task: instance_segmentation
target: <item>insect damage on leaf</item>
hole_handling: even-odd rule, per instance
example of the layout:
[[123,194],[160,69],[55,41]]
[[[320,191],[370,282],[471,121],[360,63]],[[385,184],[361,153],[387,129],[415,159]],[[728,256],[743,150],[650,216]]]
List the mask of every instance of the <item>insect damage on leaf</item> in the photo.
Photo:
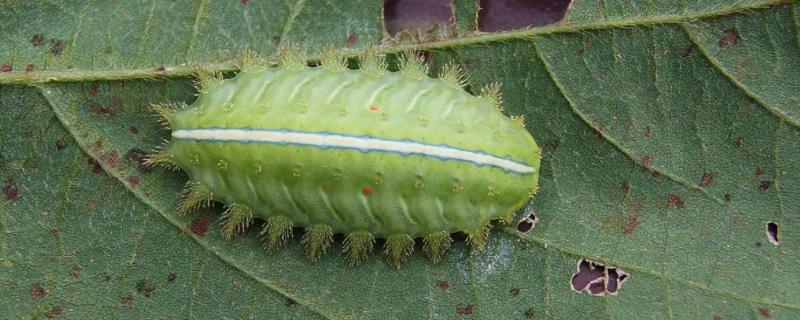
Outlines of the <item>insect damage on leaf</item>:
[[242,55],[241,73],[231,79],[222,79],[219,75],[201,70],[197,81],[199,96],[193,104],[161,104],[154,107],[163,125],[172,130],[171,138],[146,160],[150,163],[186,171],[190,178],[178,208],[185,213],[217,201],[227,205],[222,221],[223,236],[232,237],[258,219],[267,221],[261,233],[267,250],[278,250],[292,235],[292,227],[306,228],[302,241],[310,261],[318,260],[330,247],[334,234],[345,234],[343,246],[351,265],[365,261],[377,238],[386,239],[383,251],[391,266],[399,267],[414,249],[415,239],[422,238],[424,251],[437,262],[452,244],[451,233],[463,232],[474,250],[483,248],[493,219],[510,220],[513,212],[527,202],[537,185],[541,149],[520,123],[501,114],[500,85],[490,85],[477,97],[464,91],[465,75],[456,63],[448,65],[438,79],[427,77],[428,68],[414,53],[402,56],[399,73],[387,71],[384,58],[371,48],[360,59],[360,70],[347,69],[344,58],[331,48],[324,50],[319,67],[308,67],[296,48],[288,45],[280,50],[280,66],[272,69],[252,55]]
[[598,262],[585,259],[579,259],[577,263],[577,271],[573,275],[570,281],[570,286],[573,291],[578,292],[585,292],[591,295],[598,296],[603,296],[606,294],[617,295],[622,285],[629,279],[629,275],[625,272],[618,268],[604,265]]

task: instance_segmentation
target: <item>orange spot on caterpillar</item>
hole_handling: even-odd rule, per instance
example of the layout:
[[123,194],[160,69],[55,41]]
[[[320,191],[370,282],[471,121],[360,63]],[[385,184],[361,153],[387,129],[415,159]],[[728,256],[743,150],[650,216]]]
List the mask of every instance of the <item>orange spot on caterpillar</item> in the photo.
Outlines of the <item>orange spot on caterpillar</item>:
[[369,110],[375,112],[376,112],[380,110],[380,106],[373,105],[369,107]]
[[362,187],[362,192],[364,195],[368,195],[372,194],[374,190],[370,187],[364,187],[363,189]]

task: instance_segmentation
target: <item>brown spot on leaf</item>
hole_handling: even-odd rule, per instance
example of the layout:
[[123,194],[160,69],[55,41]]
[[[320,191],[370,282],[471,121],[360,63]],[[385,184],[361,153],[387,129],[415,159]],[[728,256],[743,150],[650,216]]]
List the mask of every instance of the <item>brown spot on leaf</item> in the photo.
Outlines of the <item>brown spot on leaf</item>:
[[190,232],[196,235],[201,238],[203,237],[209,226],[212,220],[210,216],[203,215],[193,220],[189,227]]
[[30,158],[26,158],[23,164],[23,167],[29,169],[35,169],[38,167],[38,163],[36,159],[29,157]]
[[473,311],[474,306],[471,304],[464,305],[460,304],[458,304],[456,308],[456,311],[457,315],[466,315],[464,316],[470,315],[474,312]]
[[169,283],[173,283],[175,282],[177,277],[176,273],[172,272],[174,273],[169,273],[168,277],[167,275],[167,280]]
[[525,312],[524,314],[527,320],[528,319],[533,319],[535,315],[534,309],[532,308],[528,308]]
[[669,194],[668,196],[668,200],[670,204],[671,204],[677,208],[682,208],[684,207],[684,203],[682,198],[679,196],[675,194]]
[[166,66],[162,65],[156,68],[155,69],[156,72],[165,72],[167,70]]
[[346,43],[347,47],[351,47],[355,45],[358,41],[358,39],[359,39],[357,35],[352,33],[350,34],[349,34],[346,40]]
[[145,152],[141,150],[137,149],[132,149],[127,152],[126,158],[134,164],[136,165],[137,169],[141,172],[147,172],[151,170],[151,167],[146,165],[145,161],[146,157]]
[[700,182],[700,187],[702,187],[704,188],[711,184],[712,181],[716,174],[712,172],[704,172]]
[[139,132],[139,128],[135,126],[131,126],[129,129],[129,132],[133,134],[138,134]]
[[63,40],[57,39],[51,39],[48,41],[51,46],[50,50],[52,54],[57,55],[61,54],[65,47],[66,46]]
[[448,290],[450,286],[448,281],[444,280],[440,280],[436,283],[439,288],[446,291]]
[[31,285],[30,296],[34,301],[39,300],[43,298],[47,295],[47,291],[38,283],[34,283]]
[[36,65],[31,63],[26,66],[26,72],[34,72],[36,69]]
[[627,180],[622,180],[620,183],[620,188],[623,192],[627,193],[629,191],[630,185],[629,181]]
[[641,165],[645,167],[645,168],[649,168],[651,161],[651,156],[647,155],[644,155],[640,160]]
[[517,297],[520,293],[520,289],[518,288],[513,288],[509,290],[509,294],[510,293],[512,297]]
[[94,150],[99,150],[103,148],[104,146],[104,141],[101,137],[100,139],[97,139],[93,145]]
[[681,52],[681,57],[687,57],[692,54],[695,50],[696,49],[693,43],[688,43],[685,47],[682,53]]
[[762,180],[759,185],[759,189],[763,191],[769,189],[772,185],[773,182],[770,180]]
[[3,193],[6,199],[10,201],[10,202],[14,202],[18,200],[19,194],[19,190],[17,185],[13,179],[11,178],[7,178],[3,187]]
[[100,86],[98,82],[93,82],[90,86],[87,93],[90,96],[97,96],[100,90]]
[[649,138],[650,136],[650,128],[649,126],[645,126],[643,130],[643,135],[645,138]]
[[638,215],[632,215],[628,216],[623,225],[622,230],[623,235],[627,236],[631,234],[640,224],[638,220]]
[[44,44],[45,39],[43,35],[39,34],[35,35],[34,35],[31,41],[32,45],[35,47],[42,46],[40,45]]
[[760,176],[764,174],[764,171],[759,167],[757,167],[754,173],[756,177],[757,176]]
[[132,306],[134,302],[134,297],[130,294],[129,294],[121,300],[121,303],[128,306]]
[[742,40],[736,28],[731,28],[724,31],[723,34],[719,40],[718,44],[720,48],[726,48],[734,46],[738,44]]
[[88,158],[90,159],[87,159],[87,163],[92,167],[92,172],[95,173],[99,173],[103,171],[102,167],[99,162],[98,162],[92,158]]
[[117,167],[118,154],[116,150],[112,150],[111,152],[103,153],[105,154],[101,155],[101,159],[108,165],[113,168]]
[[604,130],[605,129],[601,126],[595,123],[592,123],[591,126],[595,135],[599,138],[602,138]]
[[56,146],[57,150],[61,150],[65,148],[67,146],[66,142],[63,138],[56,140]]
[[13,71],[13,68],[11,64],[10,63],[7,63],[0,65],[0,72],[9,72]]
[[82,269],[80,266],[77,265],[73,267],[73,268],[69,273],[69,275],[73,278],[78,278],[80,275],[80,271],[81,273]]
[[61,306],[57,305],[53,307],[50,310],[44,314],[48,318],[54,318],[59,317],[62,315],[63,315],[64,310]]
[[151,296],[156,289],[156,287],[144,279],[142,279],[137,283],[136,288],[139,293],[142,294],[147,297],[151,297]]
[[59,55],[63,51],[66,46],[64,42],[64,40],[58,39],[50,39],[49,44],[50,42],[50,52],[54,54],[55,55]]
[[285,302],[286,306],[292,306],[296,304],[297,302],[294,300],[290,298],[287,298]]
[[117,110],[114,108],[110,106],[103,106],[95,105],[97,106],[93,106],[90,110],[91,112],[97,115],[104,116],[110,119],[114,118],[117,114]]
[[240,0],[240,3],[244,6],[248,5],[249,1],[250,0]]
[[370,195],[375,191],[370,187],[363,187],[362,189],[362,193],[365,195]]
[[743,144],[743,138],[741,137],[737,137],[737,139],[735,141],[735,146],[740,149]]
[[128,184],[133,188],[139,187],[138,186],[140,182],[140,177],[138,176],[132,176],[128,178]]
[[769,318],[771,317],[771,313],[769,309],[763,308],[758,308],[759,314],[764,317]]

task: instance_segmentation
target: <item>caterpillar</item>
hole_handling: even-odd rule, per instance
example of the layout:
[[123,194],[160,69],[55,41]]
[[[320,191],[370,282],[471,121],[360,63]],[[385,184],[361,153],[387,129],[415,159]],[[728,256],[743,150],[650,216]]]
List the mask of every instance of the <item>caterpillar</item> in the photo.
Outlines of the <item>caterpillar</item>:
[[344,234],[343,250],[351,266],[367,260],[378,238],[385,239],[384,253],[389,264],[398,269],[415,247],[415,239],[422,238],[423,250],[437,263],[451,246],[453,233],[462,232],[473,251],[484,248],[492,220],[511,221],[514,212],[536,192],[541,151],[520,118],[503,116],[499,84],[485,87],[477,97],[465,91],[466,75],[456,63],[445,64],[438,78],[428,77],[429,66],[416,54],[399,55],[399,72],[387,71],[384,57],[372,48],[359,58],[360,70],[348,69],[346,57],[330,48],[322,52],[319,66],[310,67],[298,48],[286,45],[278,52],[278,67],[271,67],[248,54],[243,57],[239,73],[230,80],[209,72],[198,72],[198,97],[192,104],[166,103],[152,106],[162,122],[171,132],[171,139],[146,158],[148,164],[184,170],[190,179],[176,208],[183,214],[208,205],[214,200],[227,206],[220,219],[222,237],[231,238],[258,219],[266,221],[261,233],[266,250],[278,250],[292,235],[292,227],[304,227],[303,244],[310,262],[319,259],[331,246],[334,234]]

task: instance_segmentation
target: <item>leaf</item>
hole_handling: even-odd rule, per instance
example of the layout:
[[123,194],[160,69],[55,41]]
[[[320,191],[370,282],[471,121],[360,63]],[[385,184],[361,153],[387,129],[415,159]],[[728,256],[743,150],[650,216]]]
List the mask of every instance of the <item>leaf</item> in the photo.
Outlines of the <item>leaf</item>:
[[[471,89],[497,81],[502,82],[506,114],[524,114],[527,126],[544,150],[540,191],[519,218],[534,212],[541,222],[527,234],[517,232],[514,225],[496,227],[486,252],[471,254],[460,242],[441,264],[432,265],[418,252],[397,272],[374,256],[365,266],[350,268],[338,254],[329,254],[316,264],[307,263],[297,238],[284,250],[270,255],[261,250],[254,230],[232,241],[223,241],[215,224],[219,207],[185,217],[175,214],[174,202],[185,179],[183,174],[139,168],[135,155],[148,150],[167,136],[146,109],[151,102],[192,101],[194,92],[187,76],[197,63],[219,71],[235,71],[234,56],[245,46],[269,56],[282,41],[298,42],[311,53],[328,42],[353,54],[382,38],[380,7],[372,2],[362,4],[233,2],[85,4],[67,8],[48,3],[2,5],[0,14],[0,64],[11,63],[15,71],[0,74],[0,87],[1,169],[6,200],[0,203],[0,280],[9,289],[1,293],[0,311],[20,317],[46,314],[59,305],[66,316],[119,316],[172,314],[176,303],[188,317],[255,317],[290,312],[293,317],[358,318],[526,318],[746,318],[795,318],[800,316],[800,256],[796,237],[800,214],[800,90],[797,1],[639,1],[576,1],[560,24],[494,34],[470,34],[418,44],[393,44],[382,49],[388,53],[411,49],[432,50],[435,64],[455,59],[467,68]],[[630,274],[616,295],[594,296],[573,291],[570,284],[579,260],[586,258]],[[770,244],[764,226],[771,221],[780,225],[781,244]],[[475,4],[457,3],[456,17],[474,17]],[[114,179],[107,179],[77,150],[78,146]],[[474,20],[457,19],[458,31],[474,30]],[[33,62],[39,71],[29,73],[18,70]],[[11,183],[17,191],[15,202],[7,196]],[[132,307],[123,302],[129,294],[135,299]],[[76,265],[81,267],[77,279],[70,276]],[[44,37],[43,44],[35,46],[36,34]],[[61,11],[65,19],[51,21]]]

